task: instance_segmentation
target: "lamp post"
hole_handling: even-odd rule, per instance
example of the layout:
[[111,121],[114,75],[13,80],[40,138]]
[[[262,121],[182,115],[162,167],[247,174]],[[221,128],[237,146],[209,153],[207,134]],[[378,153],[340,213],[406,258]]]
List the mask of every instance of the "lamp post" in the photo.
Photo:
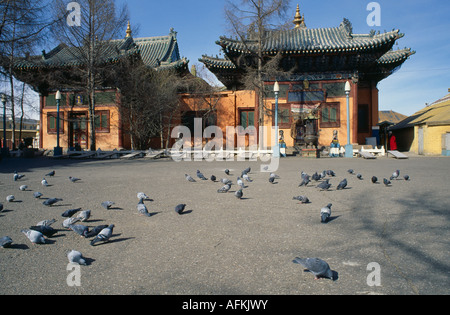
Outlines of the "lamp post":
[[280,89],[279,86],[278,82],[276,81],[274,85],[275,103],[275,118],[274,116],[275,122],[274,121],[275,129],[275,139],[276,143],[273,150],[273,157],[275,158],[279,158],[280,156],[280,149],[278,139],[278,98]]
[[6,98],[5,94],[2,94],[1,99],[1,100],[3,107],[3,146],[1,150],[2,156],[7,156],[8,154],[8,149],[6,143]]
[[56,98],[57,110],[56,124],[57,134],[57,145],[54,149],[54,156],[61,156],[62,154],[62,149],[60,146],[60,108],[61,94],[59,90],[57,90],[55,98]]
[[350,134],[350,113],[349,98],[351,90],[351,86],[349,81],[347,81],[345,85],[345,91],[347,102],[347,143],[345,146],[345,157],[348,158],[352,158],[353,156],[353,146],[351,145]]

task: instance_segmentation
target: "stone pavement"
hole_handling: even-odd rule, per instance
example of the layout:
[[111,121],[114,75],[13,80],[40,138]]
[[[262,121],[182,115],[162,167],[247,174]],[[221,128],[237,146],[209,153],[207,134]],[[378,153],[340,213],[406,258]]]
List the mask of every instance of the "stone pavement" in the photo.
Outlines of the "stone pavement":
[[[0,162],[0,201],[5,208],[0,214],[0,237],[8,235],[15,241],[12,248],[0,249],[0,294],[107,294],[244,295],[305,295],[327,294],[350,295],[381,294],[449,294],[450,272],[449,186],[447,176],[450,170],[450,159],[443,157],[411,157],[407,160],[380,158],[373,160],[336,158],[304,159],[297,157],[283,158],[277,173],[280,177],[275,184],[268,183],[269,174],[259,172],[260,162],[174,162],[168,159],[152,160],[114,160],[92,161],[53,160],[46,158],[24,159],[7,159]],[[62,227],[62,211],[79,207],[92,210],[93,216],[85,225],[116,224],[111,242],[93,247],[89,245],[89,241]],[[241,201],[234,197],[235,185],[228,194],[217,194],[222,184],[198,180],[193,184],[184,179],[185,172],[194,177],[198,168],[207,177],[213,174],[219,179],[227,177],[233,180],[249,165],[252,169],[250,176],[253,180],[244,191],[244,197]],[[61,230],[44,245],[32,245],[20,230],[52,217],[58,220],[53,227]],[[296,256],[322,258],[328,262],[337,277],[334,281],[326,279],[317,280],[292,261]],[[319,191],[312,182],[308,187],[299,187],[301,170],[309,174],[331,169],[337,174],[330,179],[331,191]],[[68,286],[72,269],[67,270],[66,251],[72,249],[82,252],[90,264],[80,267],[80,286]],[[369,182],[373,174],[381,181],[397,170],[411,176],[411,181],[393,180],[391,188]],[[153,200],[145,202],[153,217],[138,216],[136,194],[142,190]],[[55,207],[47,207],[32,196],[33,191],[40,191],[48,198],[63,198]],[[332,222],[320,224],[320,208],[332,202]],[[41,187],[42,176],[52,170],[56,171],[55,177],[47,177],[50,187]],[[304,194],[312,201],[308,204],[300,204],[291,197]],[[185,202],[187,213],[182,215],[175,214],[174,206]],[[338,192],[335,187],[344,177],[349,181],[348,188]],[[114,200],[115,208],[109,211],[101,207],[101,201]],[[21,181],[13,182],[13,170],[26,175]],[[346,172],[350,168],[363,175],[363,181]],[[5,197],[13,193],[18,201],[7,204]],[[70,183],[68,175],[82,178],[80,182]],[[29,191],[19,191],[19,185],[28,185]],[[225,168],[231,169],[231,176],[224,175]]]

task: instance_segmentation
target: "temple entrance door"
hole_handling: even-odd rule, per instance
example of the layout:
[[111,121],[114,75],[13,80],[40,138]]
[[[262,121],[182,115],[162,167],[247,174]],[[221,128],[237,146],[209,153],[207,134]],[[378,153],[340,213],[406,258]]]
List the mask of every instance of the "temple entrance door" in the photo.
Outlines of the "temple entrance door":
[[80,113],[71,113],[70,117],[69,134],[70,140],[69,138],[69,143],[70,147],[74,147],[75,149],[88,150],[88,130],[87,126],[88,126],[87,112],[82,112]]

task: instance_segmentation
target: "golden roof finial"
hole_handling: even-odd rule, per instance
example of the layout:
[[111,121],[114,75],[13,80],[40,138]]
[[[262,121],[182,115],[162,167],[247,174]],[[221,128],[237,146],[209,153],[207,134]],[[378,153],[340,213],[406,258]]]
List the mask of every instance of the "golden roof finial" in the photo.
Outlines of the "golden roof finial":
[[127,38],[131,37],[132,33],[131,28],[129,20],[128,23],[126,33],[126,38]]
[[295,24],[295,28],[305,28],[306,26],[304,20],[304,14],[303,17],[300,13],[299,4],[297,4],[296,14],[293,23]]

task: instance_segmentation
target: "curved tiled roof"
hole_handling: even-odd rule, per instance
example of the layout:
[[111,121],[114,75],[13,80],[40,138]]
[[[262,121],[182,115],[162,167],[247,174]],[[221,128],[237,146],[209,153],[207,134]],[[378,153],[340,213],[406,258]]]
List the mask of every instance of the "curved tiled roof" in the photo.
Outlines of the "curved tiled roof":
[[[184,58],[180,58],[180,54],[176,37],[176,33],[171,30],[170,34],[166,36],[139,38],[133,39],[131,36],[124,39],[107,41],[99,43],[100,47],[97,60],[98,63],[114,63],[125,57],[133,55],[139,55],[144,64],[153,69],[183,66],[187,67],[188,61]],[[85,47],[70,47],[64,44],[60,44],[47,54],[44,50],[42,54],[43,55],[17,59],[14,67],[21,70],[44,68],[58,68],[65,67],[84,66],[87,53]]]

